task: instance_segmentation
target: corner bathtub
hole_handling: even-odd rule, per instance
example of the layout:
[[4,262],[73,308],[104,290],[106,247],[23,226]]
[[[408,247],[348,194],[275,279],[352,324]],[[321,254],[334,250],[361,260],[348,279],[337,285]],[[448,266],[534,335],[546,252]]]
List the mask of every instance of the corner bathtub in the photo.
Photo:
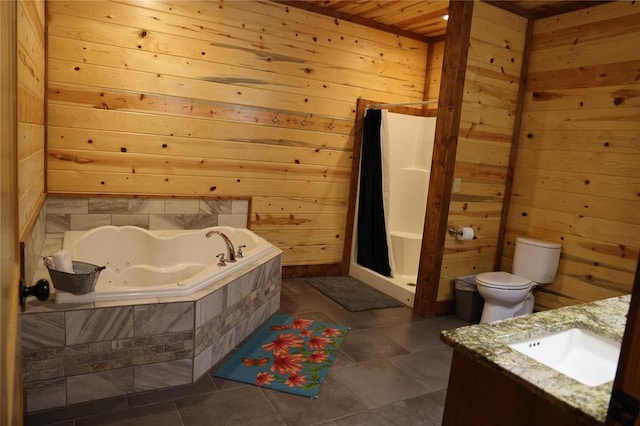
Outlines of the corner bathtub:
[[[174,230],[150,231],[134,226],[102,226],[89,231],[69,231],[64,233],[63,248],[69,251],[71,259],[107,267],[100,274],[93,292],[81,295],[56,290],[56,303],[79,303],[184,296],[188,296],[212,284],[272,252],[274,248],[270,243],[246,229],[221,226],[197,230]],[[240,258],[234,263],[227,262],[226,266],[218,266],[217,254],[224,253],[228,261],[227,246],[220,235],[215,234],[208,238],[204,235],[213,230],[219,231],[228,236],[236,250],[242,244],[244,257]]]

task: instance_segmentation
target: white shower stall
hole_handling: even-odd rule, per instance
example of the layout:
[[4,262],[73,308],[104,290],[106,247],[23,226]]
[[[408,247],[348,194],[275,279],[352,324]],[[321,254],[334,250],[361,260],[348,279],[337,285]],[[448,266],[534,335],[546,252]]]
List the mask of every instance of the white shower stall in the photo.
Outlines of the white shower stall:
[[358,214],[357,210],[354,224],[354,235],[349,275],[410,306],[414,303],[417,275],[420,256],[434,140],[436,118],[400,114],[381,110],[380,139],[382,162],[382,181],[384,212],[391,276],[385,276],[357,263],[357,244]]

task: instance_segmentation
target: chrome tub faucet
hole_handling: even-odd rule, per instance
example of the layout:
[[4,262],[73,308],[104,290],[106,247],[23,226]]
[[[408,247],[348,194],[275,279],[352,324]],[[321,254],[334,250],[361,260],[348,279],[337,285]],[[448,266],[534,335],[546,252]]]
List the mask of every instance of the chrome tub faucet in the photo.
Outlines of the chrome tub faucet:
[[231,263],[236,262],[236,255],[234,246],[230,239],[222,231],[213,230],[206,233],[206,237],[209,238],[215,234],[219,235],[225,242],[227,247],[227,257],[222,262],[226,261]]

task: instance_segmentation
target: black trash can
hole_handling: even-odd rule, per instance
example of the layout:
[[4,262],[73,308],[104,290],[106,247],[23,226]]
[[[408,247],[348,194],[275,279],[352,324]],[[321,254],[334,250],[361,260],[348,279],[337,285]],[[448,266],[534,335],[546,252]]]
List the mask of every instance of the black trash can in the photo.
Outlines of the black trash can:
[[466,321],[476,323],[480,322],[481,317],[484,304],[484,300],[479,293],[475,281],[476,275],[470,275],[468,276],[457,277],[455,280],[455,290],[454,294],[455,306],[455,312],[456,316]]

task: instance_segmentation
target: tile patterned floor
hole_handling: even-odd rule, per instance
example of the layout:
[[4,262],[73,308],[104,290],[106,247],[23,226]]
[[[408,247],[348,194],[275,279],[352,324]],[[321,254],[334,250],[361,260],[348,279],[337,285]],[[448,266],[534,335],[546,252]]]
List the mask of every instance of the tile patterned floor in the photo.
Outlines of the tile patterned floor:
[[451,359],[451,350],[439,340],[439,331],[468,324],[453,316],[424,319],[405,307],[351,313],[323,295],[300,279],[283,280],[280,313],[298,315],[305,318],[350,326],[350,331],[316,400],[309,399],[221,379],[206,375],[193,385],[82,404],[30,414],[25,419],[26,426],[47,425],[67,426],[104,425],[130,426],[146,424],[156,426],[263,425],[321,425],[325,426],[348,425],[387,426],[440,425]]

